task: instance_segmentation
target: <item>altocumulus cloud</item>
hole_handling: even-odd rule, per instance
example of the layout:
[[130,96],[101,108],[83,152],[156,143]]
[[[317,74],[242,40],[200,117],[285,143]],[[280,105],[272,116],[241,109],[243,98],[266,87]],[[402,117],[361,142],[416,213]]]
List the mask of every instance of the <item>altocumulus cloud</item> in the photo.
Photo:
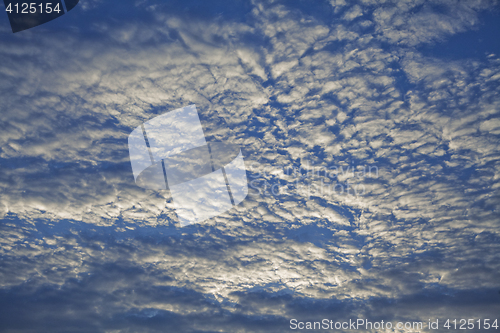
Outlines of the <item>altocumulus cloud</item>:
[[[128,21],[110,19],[96,14],[98,9],[111,12],[114,3],[88,2],[81,5],[81,21],[67,22],[69,30],[53,30],[49,24],[14,38],[7,34],[1,41],[0,118],[4,129],[0,134],[1,289],[1,331],[147,332],[288,331],[288,318],[346,318],[365,317],[395,320],[424,320],[436,317],[493,317],[498,311],[500,154],[499,55],[493,53],[478,59],[449,60],[420,53],[420,47],[477,27],[483,12],[492,9],[487,2],[364,1],[351,5],[339,0],[306,6],[299,2],[257,1],[214,9],[149,1],[139,4],[127,0],[120,5]],[[211,120],[220,115],[234,131],[219,133],[243,147],[251,176],[288,189],[285,195],[267,195],[253,188],[244,204],[203,224],[179,229],[168,193],[140,189],[134,183],[125,142],[130,131],[155,115],[194,103]],[[296,179],[283,171],[282,165],[302,168],[361,165],[377,165],[377,177],[358,178],[350,174],[336,174],[337,180],[363,186],[365,192],[357,196],[315,191],[326,179],[320,175],[308,178],[309,191],[299,191]]]

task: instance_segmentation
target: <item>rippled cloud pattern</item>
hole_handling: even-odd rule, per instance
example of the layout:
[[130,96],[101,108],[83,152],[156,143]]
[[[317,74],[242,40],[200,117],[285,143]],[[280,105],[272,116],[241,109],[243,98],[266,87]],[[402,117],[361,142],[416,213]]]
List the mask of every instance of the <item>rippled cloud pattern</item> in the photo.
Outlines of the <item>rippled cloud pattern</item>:
[[[498,41],[500,9],[497,2],[440,0],[284,1],[118,1],[82,0],[68,15],[14,35],[6,15],[0,27],[0,332],[290,332],[290,318],[304,321],[357,319],[425,322],[439,318],[498,318],[500,309],[500,45]],[[127,139],[134,129],[162,114],[195,103],[208,141],[225,141],[240,147],[249,186],[246,198],[223,213],[199,223],[183,225],[169,190],[139,187],[135,182]]]

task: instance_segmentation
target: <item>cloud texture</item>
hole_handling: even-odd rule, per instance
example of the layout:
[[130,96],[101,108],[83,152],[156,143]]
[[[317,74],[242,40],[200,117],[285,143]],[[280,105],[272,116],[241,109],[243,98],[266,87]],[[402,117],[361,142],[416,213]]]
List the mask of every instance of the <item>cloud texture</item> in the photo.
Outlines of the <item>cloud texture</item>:
[[[1,28],[0,131],[0,309],[0,332],[48,332],[288,332],[290,320],[369,318],[399,321],[454,317],[493,318],[499,310],[500,96],[500,55],[493,52],[477,58],[449,59],[421,51],[465,31],[479,29],[481,15],[496,8],[486,1],[360,1],[355,4],[334,0],[309,5],[303,2],[257,1],[209,6],[195,2],[125,1],[113,12],[116,2],[89,1],[57,22],[13,36],[4,24]],[[169,193],[136,187],[128,156],[127,137],[133,129],[155,116],[194,103],[206,119],[224,118],[229,131],[216,133],[243,147],[251,187],[248,198],[235,208],[202,224],[180,228]]]

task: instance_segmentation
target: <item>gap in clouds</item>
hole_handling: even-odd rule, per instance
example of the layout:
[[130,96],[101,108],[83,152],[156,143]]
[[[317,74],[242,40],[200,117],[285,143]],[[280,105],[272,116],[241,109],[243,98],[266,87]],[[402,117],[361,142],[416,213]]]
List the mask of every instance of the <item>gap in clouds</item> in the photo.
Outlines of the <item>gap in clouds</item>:
[[500,7],[489,12],[479,14],[478,21],[478,25],[472,29],[464,32],[460,32],[451,36],[444,38],[444,40],[438,43],[433,43],[421,46],[418,50],[422,55],[442,59],[448,59],[455,60],[467,58],[471,59],[484,59],[493,54],[500,55],[500,40],[498,37],[500,30],[500,21],[498,18],[500,11]]

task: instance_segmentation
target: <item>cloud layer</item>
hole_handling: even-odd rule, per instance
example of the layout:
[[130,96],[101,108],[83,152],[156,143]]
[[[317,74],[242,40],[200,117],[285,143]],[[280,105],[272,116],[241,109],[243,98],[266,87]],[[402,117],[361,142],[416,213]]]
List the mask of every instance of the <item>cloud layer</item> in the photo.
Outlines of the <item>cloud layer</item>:
[[[345,319],[363,317],[396,321],[451,317],[492,318],[498,313],[500,142],[499,54],[492,53],[480,58],[452,60],[424,54],[419,49],[477,27],[485,10],[492,10],[488,2],[361,1],[353,5],[337,0],[308,6],[300,2],[259,1],[220,8],[206,8],[196,3],[126,2],[113,14],[113,3],[83,2],[76,21],[60,21],[13,36],[2,26],[0,104],[0,184],[1,244],[0,283],[1,331],[106,332],[288,332],[290,319]],[[235,208],[202,224],[180,228],[169,193],[136,187],[128,156],[127,137],[132,130],[154,116],[194,103],[207,120],[222,116],[232,131],[216,133],[242,146],[251,183],[249,197]],[[370,167],[377,172],[352,172]],[[346,188],[358,188],[358,193],[347,192]],[[109,18],[97,13],[109,10]]]

